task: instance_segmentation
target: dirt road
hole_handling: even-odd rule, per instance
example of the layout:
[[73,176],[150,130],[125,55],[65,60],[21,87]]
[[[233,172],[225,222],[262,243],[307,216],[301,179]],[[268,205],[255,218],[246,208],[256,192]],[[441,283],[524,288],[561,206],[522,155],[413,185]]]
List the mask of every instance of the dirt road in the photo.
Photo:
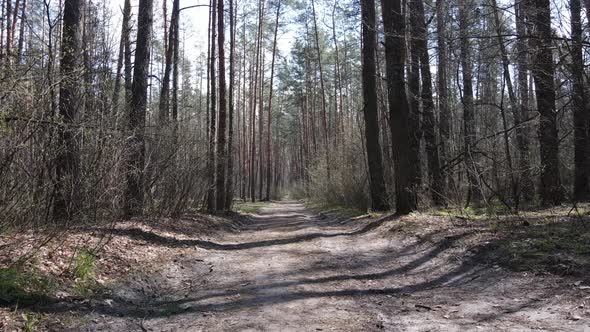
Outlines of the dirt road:
[[142,271],[123,283],[113,286],[109,296],[75,307],[69,306],[62,312],[74,312],[77,317],[69,322],[71,331],[384,331],[448,331],[549,330],[575,331],[590,330],[590,325],[584,318],[584,297],[564,292],[565,282],[556,277],[510,272],[493,265],[479,265],[477,254],[466,258],[457,252],[462,235],[450,236],[433,243],[423,238],[403,236],[391,231],[393,221],[389,218],[378,220],[342,220],[315,214],[297,202],[275,202],[262,209],[260,213],[243,220],[239,231],[214,239],[168,239],[157,235],[129,232],[128,236],[142,237],[154,243],[190,249],[178,259],[151,271]]

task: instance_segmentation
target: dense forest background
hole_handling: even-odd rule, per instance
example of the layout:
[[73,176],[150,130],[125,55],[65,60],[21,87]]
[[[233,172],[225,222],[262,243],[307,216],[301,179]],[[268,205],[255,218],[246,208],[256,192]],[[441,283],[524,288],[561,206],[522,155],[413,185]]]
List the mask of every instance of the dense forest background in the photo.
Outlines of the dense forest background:
[[[202,208],[211,212],[231,210],[233,200],[267,200],[290,196],[363,209],[390,210],[405,213],[432,206],[476,206],[513,211],[526,207],[582,201],[588,199],[588,139],[587,17],[590,13],[590,1],[522,0],[518,1],[474,0],[433,1],[425,0],[360,1],[304,0],[226,0],[200,4],[181,0],[111,2],[104,0],[0,0],[0,212],[5,228],[103,221],[144,214],[172,216]],[[208,24],[207,45],[196,45],[190,37],[194,27]],[[209,11],[209,22],[191,22],[191,11]]]

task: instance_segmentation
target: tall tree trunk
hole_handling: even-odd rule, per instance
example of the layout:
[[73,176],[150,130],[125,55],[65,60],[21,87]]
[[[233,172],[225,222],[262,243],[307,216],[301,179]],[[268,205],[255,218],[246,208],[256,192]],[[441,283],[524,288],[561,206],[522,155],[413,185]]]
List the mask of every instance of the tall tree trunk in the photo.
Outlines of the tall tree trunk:
[[173,70],[172,93],[172,149],[173,149],[172,153],[175,153],[177,141],[178,121],[178,112],[179,76],[179,52],[180,48],[179,41],[180,43],[179,34],[179,21],[180,11],[179,4],[180,0],[174,0],[173,3],[172,15],[170,29],[173,30],[173,37],[170,41],[173,45]]
[[274,35],[272,56],[271,67],[271,75],[269,89],[268,117],[267,130],[267,144],[266,148],[267,152],[266,177],[266,193],[265,200],[268,201],[270,200],[270,196],[272,180],[272,173],[271,169],[272,157],[271,151],[272,143],[272,120],[273,90],[274,78],[275,62],[277,47],[277,42],[279,23],[281,4],[281,0],[278,0],[276,5],[277,7],[275,23],[275,28]]
[[20,0],[16,0],[15,2],[15,6],[13,10],[12,24],[11,29],[11,42],[12,44],[10,45],[11,49],[14,47],[14,43],[17,25],[18,19],[18,14],[20,7]]
[[465,162],[468,180],[468,193],[467,204],[472,203],[479,204],[482,198],[481,191],[478,185],[478,172],[475,160],[475,153],[474,149],[475,133],[474,100],[473,93],[471,47],[469,39],[469,28],[470,24],[469,15],[471,8],[471,0],[459,0],[459,22],[460,48],[461,54],[460,58],[462,73],[463,97],[463,106],[464,150],[464,155],[463,157]]
[[[250,170],[250,197],[253,203],[256,199],[256,182],[257,178],[256,167],[256,114],[258,94],[258,90],[263,88],[258,86],[260,73],[263,69],[260,64],[261,62],[261,56],[264,13],[264,0],[259,0],[259,16],[256,49],[254,76],[253,78],[254,82],[254,88],[251,94],[252,101],[251,116],[251,120],[250,124],[251,130],[251,147]],[[262,115],[262,104],[259,107],[259,114]],[[263,120],[261,115],[259,121]]]
[[225,65],[225,47],[224,18],[224,0],[218,0],[218,36],[219,58],[219,119],[217,131],[216,185],[216,205],[218,209],[223,209],[225,205],[225,183],[226,161],[226,131],[227,109],[226,88]]
[[92,92],[92,88],[94,73],[90,51],[95,47],[96,39],[97,38],[96,33],[91,27],[93,24],[93,19],[91,16],[91,8],[92,4],[91,0],[85,0],[88,4],[82,18],[83,23],[82,40],[83,74],[83,83],[84,89],[83,96],[84,104],[84,109],[82,113],[82,117],[94,108],[94,95]]
[[258,74],[259,64],[258,66],[259,38],[259,33],[257,33],[257,41],[255,51],[255,64],[253,68],[251,68],[250,81],[250,95],[249,99],[250,109],[250,118],[248,131],[249,149],[250,154],[249,157],[249,164],[248,189],[251,201],[255,202],[255,184],[256,180],[255,159],[256,153],[255,134],[256,112],[257,98]]
[[77,75],[80,68],[82,20],[83,0],[65,0],[63,19],[62,50],[61,56],[60,71],[62,80],[60,85],[59,114],[64,125],[59,131],[57,137],[59,150],[56,160],[56,183],[53,211],[55,219],[59,221],[67,221],[71,219],[80,205],[78,192],[80,185],[80,159],[78,142],[76,140],[76,132],[72,125],[75,123],[81,103],[78,79]]
[[207,209],[210,213],[214,213],[216,210],[215,183],[215,148],[216,126],[216,108],[217,104],[216,91],[216,78],[215,65],[216,43],[215,39],[216,35],[217,9],[217,1],[224,1],[222,0],[210,0],[210,6],[212,7],[211,30],[211,37],[210,77],[211,83],[210,98],[211,102],[210,106],[209,135],[209,146],[207,162],[207,180],[208,184],[207,195]]
[[416,16],[415,21],[416,27],[415,31],[417,35],[415,37],[419,53],[420,63],[420,69],[422,81],[422,91],[421,96],[423,107],[423,130],[426,148],[429,179],[431,196],[435,205],[439,206],[444,203],[444,179],[440,169],[439,149],[437,144],[436,131],[436,122],[432,86],[432,78],[430,70],[430,59],[428,49],[427,29],[424,11],[423,0],[413,0]]
[[23,48],[24,42],[25,24],[27,20],[26,11],[27,13],[27,0],[23,0],[21,11],[21,21],[19,34],[18,45],[17,54],[17,58],[19,65],[22,61]]
[[[421,144],[421,122],[420,97],[420,50],[418,36],[419,25],[416,4],[417,0],[410,0],[408,8],[409,10],[410,22],[409,26],[410,30],[409,37],[410,37],[409,44],[410,48],[409,61],[408,84],[409,92],[409,108],[410,144],[411,153],[420,161]],[[418,161],[415,165],[417,177],[418,177],[416,190],[418,190],[422,181],[422,163]]]
[[130,36],[132,28],[131,25],[131,7],[130,0],[125,0],[124,14],[123,18],[124,22],[124,26],[126,26],[125,40],[124,51],[124,73],[125,95],[125,104],[124,111],[125,118],[126,120],[131,111],[130,111],[132,96],[133,72],[132,61],[132,57],[131,40]]
[[4,43],[5,29],[4,20],[3,16],[5,16],[6,8],[5,6],[7,5],[6,2],[10,0],[0,0],[0,10],[2,13],[2,15],[0,15],[1,20],[0,21],[0,64],[2,64],[4,57]]
[[6,64],[10,66],[11,60],[11,35],[12,35],[11,31],[12,23],[11,25],[12,4],[12,0],[6,0],[5,18],[6,22],[6,28],[5,32],[6,36],[5,52],[6,58]]
[[128,217],[142,213],[144,198],[144,175],[143,175],[145,163],[145,137],[144,139],[148,91],[148,83],[151,43],[151,35],[153,23],[153,0],[139,0],[138,19],[137,42],[135,53],[134,75],[132,86],[132,92],[128,125],[128,129],[130,136],[126,142],[127,157],[128,159],[126,167],[127,185],[125,195],[126,199],[125,204],[125,211]]
[[[160,95],[158,114],[158,124],[161,126],[169,122],[170,98],[170,79],[173,67],[173,60],[175,49],[175,44],[174,40],[175,36],[175,22],[178,22],[179,10],[177,0],[174,0],[173,7],[168,35],[164,37],[165,43],[165,59],[164,74],[162,80],[162,85]],[[167,30],[167,24],[164,22],[164,29]],[[162,0],[165,5],[166,0]],[[164,11],[166,7],[164,6]]]
[[257,90],[260,94],[260,106],[258,112],[258,147],[259,145],[258,154],[258,199],[262,201],[262,189],[264,181],[264,143],[262,140],[264,136],[264,68],[265,58],[266,52],[264,52],[264,46],[262,46],[262,61],[260,64],[260,89]]
[[[212,18],[213,8],[211,0],[209,2],[208,29],[207,47],[206,72],[207,81],[206,94],[206,108],[205,123],[206,121],[205,129],[205,133],[207,144],[207,152],[210,148],[210,130],[209,132],[210,124],[210,108],[211,86],[211,81],[210,72],[209,68],[211,60],[211,41],[210,34],[212,30],[211,23],[212,25]],[[206,169],[208,170],[211,162],[207,159],[206,164]],[[207,190],[206,195],[210,192]],[[208,199],[208,196],[205,198]]]
[[515,6],[516,12],[516,23],[517,37],[516,46],[518,54],[517,57],[517,74],[519,101],[519,109],[515,117],[515,121],[518,120],[518,126],[516,130],[517,145],[519,152],[519,159],[518,159],[520,174],[520,181],[522,197],[524,201],[529,202],[534,198],[534,185],[531,174],[529,126],[526,122],[529,117],[529,104],[528,75],[528,70],[529,54],[526,27],[526,9],[530,4],[530,0],[516,0]]
[[[513,114],[515,126],[520,127],[520,115],[517,98],[514,89],[509,69],[510,64],[502,33],[502,27],[499,16],[496,0],[490,0],[494,18],[494,23],[496,31],[496,35],[501,55],[504,81],[506,85],[508,92],[510,104],[510,108]],[[501,112],[504,125],[504,141],[506,157],[510,173],[509,175],[512,192],[512,198],[517,209],[519,205],[519,191],[518,184],[515,178],[513,165],[509,142],[509,134],[505,112],[503,107],[501,107]]]
[[[49,99],[50,97],[48,117],[52,117],[55,116],[57,112],[58,104],[56,100],[56,90],[54,86],[54,68],[55,58],[54,33],[56,26],[52,24],[48,24],[47,63],[46,78],[47,82],[47,86],[49,86]],[[45,11],[47,22],[52,22],[50,8],[49,3],[45,3]]]
[[446,8],[444,0],[436,0],[436,7],[437,31],[437,44],[438,48],[437,57],[438,61],[437,68],[437,85],[438,97],[439,119],[439,138],[441,157],[443,184],[444,186],[440,196],[446,197],[448,192],[448,187],[451,179],[449,167],[450,157],[451,129],[451,117],[449,104],[448,85],[447,45],[446,22]]
[[317,58],[319,71],[320,89],[321,97],[322,119],[322,124],[324,143],[324,149],[326,161],[327,176],[329,182],[331,177],[330,156],[330,138],[328,130],[327,116],[326,107],[326,96],[324,78],[321,53],[319,42],[319,33],[318,29],[315,5],[315,0],[311,0],[314,26],[315,40],[315,47]]
[[406,94],[404,66],[405,62],[405,29],[400,0],[381,0],[384,27],[385,31],[385,46],[386,68],[390,122],[392,141],[392,150],[394,162],[396,201],[396,210],[398,214],[405,214],[409,213],[417,208],[417,198],[414,187],[416,182],[415,166],[417,161],[410,150],[410,133],[409,120],[410,112]]
[[376,64],[375,60],[376,50],[376,23],[375,4],[374,0],[362,0],[361,5],[362,33],[362,65],[363,107],[365,127],[365,136],[367,148],[367,153],[369,173],[369,180],[372,209],[376,211],[385,211],[389,209],[383,173],[383,169],[381,149],[379,138],[378,109],[377,100],[376,77]]
[[342,73],[337,35],[336,28],[336,10],[338,2],[339,1],[335,0],[334,3],[332,13],[332,27],[334,47],[335,59],[335,84],[334,88],[335,98],[335,108],[337,111],[337,116],[339,119],[336,125],[338,129],[337,131],[341,136],[342,141],[341,144],[335,143],[337,150],[338,146],[344,148],[344,130],[343,126],[344,122],[343,89],[342,86]]
[[584,69],[582,39],[581,8],[580,0],[570,0],[572,43],[571,48],[573,89],[572,93],[574,120],[574,143],[575,161],[574,198],[578,201],[584,201],[589,199],[590,194],[588,168],[590,166],[588,162],[588,148],[589,144],[588,133],[588,115],[586,105],[586,100],[584,90]]
[[162,0],[162,5],[163,23],[162,21],[163,27],[163,34],[162,38],[163,42],[163,50],[167,50],[169,46],[169,40],[167,40],[168,36],[169,36],[168,27],[168,20],[167,15],[168,13],[167,8],[167,4],[168,0]]
[[535,51],[535,60],[532,66],[532,72],[534,79],[538,111],[540,115],[539,136],[540,144],[541,176],[540,197],[543,205],[559,205],[563,200],[563,194],[561,186],[559,162],[559,145],[557,128],[556,95],[554,84],[554,76],[555,66],[553,62],[550,2],[549,0],[534,0],[534,7],[530,13],[536,36],[532,41]]
[[[234,195],[234,187],[233,183],[234,179],[234,160],[235,156],[234,141],[234,116],[235,110],[234,99],[235,77],[235,44],[236,28],[235,21],[237,14],[237,9],[234,9],[234,0],[229,0],[230,38],[229,81],[229,121],[228,142],[227,177],[225,193],[225,210],[230,212]],[[240,127],[239,114],[238,115],[238,128]],[[238,78],[238,80],[238,90],[240,83]],[[238,146],[239,144],[239,137],[238,135]],[[245,65],[243,69],[245,71]],[[238,100],[240,98],[238,94]]]
[[[247,194],[246,182],[248,165],[247,162],[248,158],[247,157],[247,140],[248,133],[246,123],[247,108],[246,93],[247,70],[246,69],[246,53],[247,55],[246,47],[246,24],[245,19],[242,26],[243,39],[242,37],[242,55],[243,67],[242,80],[242,90],[243,92],[241,109],[242,107],[242,124],[241,141],[242,145],[241,149],[242,153],[242,164],[240,165],[241,171],[241,179],[240,177],[241,186],[240,190],[241,194],[241,199],[245,202]],[[243,13],[245,17],[245,9],[243,6]],[[250,66],[250,73],[251,71],[251,64]]]
[[123,13],[123,18],[121,32],[121,36],[117,66],[111,107],[114,114],[118,109],[118,103],[120,91],[121,81],[126,49],[126,44],[128,43],[129,33],[129,24],[131,7],[130,4],[130,0],[126,0],[124,4]]

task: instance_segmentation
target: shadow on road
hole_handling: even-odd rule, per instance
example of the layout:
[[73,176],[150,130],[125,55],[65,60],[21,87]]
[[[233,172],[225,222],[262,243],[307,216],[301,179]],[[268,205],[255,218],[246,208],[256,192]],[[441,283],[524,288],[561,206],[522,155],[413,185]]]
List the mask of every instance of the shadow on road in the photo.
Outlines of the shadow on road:
[[[262,213],[241,221],[239,228],[247,235],[235,238],[238,243],[221,243],[198,239],[179,239],[136,228],[111,230],[112,234],[143,240],[152,244],[176,248],[194,246],[212,251],[210,255],[223,255],[226,274],[237,273],[221,282],[214,281],[181,296],[169,298],[138,294],[139,300],[131,301],[127,298],[112,296],[111,302],[95,301],[90,305],[70,303],[39,308],[43,312],[74,312],[137,319],[178,316],[189,313],[211,312],[228,313],[311,299],[332,299],[339,298],[370,299],[385,296],[396,299],[437,296],[445,301],[477,300],[498,296],[497,285],[503,282],[504,273],[492,267],[489,252],[496,249],[497,241],[492,240],[463,252],[460,260],[451,263],[454,250],[464,245],[464,240],[481,235],[482,229],[465,229],[447,237],[431,233],[408,243],[399,243],[394,247],[376,247],[371,252],[364,249],[366,237],[383,238],[392,234],[383,229],[376,233],[371,233],[391,221],[395,220],[395,216],[386,216],[376,220],[343,220],[329,216],[317,215],[295,209]],[[237,275],[247,269],[238,266],[243,260],[256,259],[261,248],[270,249],[267,254],[280,256],[284,252],[286,258],[307,255],[302,264],[286,265],[289,269],[263,271],[264,278],[254,281]],[[492,321],[500,316],[539,306],[541,298],[550,298],[562,290],[556,288],[545,288],[538,291],[535,298],[525,298],[498,311],[490,312],[478,316],[481,322]],[[342,238],[340,245],[354,244],[351,248],[334,254],[317,244],[300,246],[296,244],[329,238],[328,244],[333,244],[335,238]],[[146,274],[146,278],[158,279],[158,276]],[[252,238],[256,241],[239,241]],[[189,257],[186,264],[192,264]]]
[[[205,249],[216,250],[243,250],[263,247],[283,245],[307,241],[311,241],[320,238],[329,238],[343,236],[354,236],[369,232],[394,219],[394,216],[389,215],[368,223],[356,230],[348,232],[319,232],[307,233],[290,237],[271,239],[252,242],[236,243],[234,244],[230,243],[226,244],[197,239],[178,239],[157,234],[153,232],[143,230],[139,228],[117,229],[108,230],[114,235],[124,236],[149,242],[153,244],[162,245],[172,247],[195,246]],[[342,220],[333,217],[329,218],[324,218],[320,216],[306,216],[308,221],[300,221],[301,215],[296,215],[290,216],[280,216],[275,219],[270,216],[256,216],[250,217],[251,223],[249,222],[244,226],[246,230],[255,230],[259,232],[272,231],[277,229],[300,226],[310,226],[311,223],[316,227],[328,229],[336,224],[339,226],[344,226]],[[351,223],[349,218],[348,222]]]

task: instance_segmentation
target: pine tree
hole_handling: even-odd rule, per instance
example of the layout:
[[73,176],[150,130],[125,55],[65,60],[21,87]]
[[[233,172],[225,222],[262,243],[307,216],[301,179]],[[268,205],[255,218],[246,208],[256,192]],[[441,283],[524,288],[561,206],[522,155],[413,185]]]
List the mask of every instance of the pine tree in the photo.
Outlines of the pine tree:
[[135,52],[135,58],[129,119],[127,126],[130,136],[126,142],[127,163],[126,168],[126,172],[127,182],[125,196],[125,212],[127,216],[133,216],[141,213],[143,209],[144,197],[145,140],[145,129],[147,102],[147,96],[151,41],[151,32],[153,24],[153,0],[140,0],[139,4],[138,15],[137,44]]

